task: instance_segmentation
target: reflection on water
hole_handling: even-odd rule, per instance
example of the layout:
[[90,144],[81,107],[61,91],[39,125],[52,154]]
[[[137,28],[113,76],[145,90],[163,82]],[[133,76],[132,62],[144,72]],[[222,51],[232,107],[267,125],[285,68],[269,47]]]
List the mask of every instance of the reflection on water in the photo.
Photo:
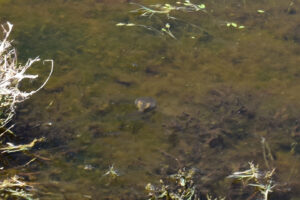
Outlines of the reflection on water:
[[[252,195],[248,190],[244,193],[226,178],[231,172],[248,168],[248,161],[254,161],[267,171],[260,138],[266,138],[275,160],[269,160],[269,166],[276,169],[276,182],[279,186],[270,199],[299,199],[300,193],[299,171],[300,105],[299,85],[300,19],[299,2],[274,0],[256,1],[221,0],[196,2],[206,4],[206,12],[174,12],[174,16],[180,20],[169,19],[165,16],[142,17],[129,11],[138,8],[124,0],[68,0],[40,1],[2,0],[0,4],[1,22],[8,20],[16,26],[13,35],[21,60],[39,55],[42,59],[51,58],[55,59],[55,71],[48,84],[41,92],[19,107],[16,123],[20,139],[28,141],[37,136],[43,135],[48,139],[35,153],[50,160],[40,160],[31,164],[24,173],[29,180],[38,183],[40,199],[146,199],[144,188],[148,181],[157,184],[160,179],[176,172],[183,167],[198,169],[196,185],[203,194],[209,192],[235,199],[245,199]],[[159,29],[168,22],[176,40],[166,34],[162,35],[142,27],[119,27],[114,25],[120,22],[142,24]],[[156,108],[148,112],[139,112],[134,102],[138,97],[152,97],[156,102]],[[113,181],[104,175],[112,165],[119,175]],[[47,74],[47,69],[37,66],[33,69],[43,77]],[[167,2],[145,0],[138,2],[144,5]],[[246,27],[241,30],[227,24],[235,23]]]

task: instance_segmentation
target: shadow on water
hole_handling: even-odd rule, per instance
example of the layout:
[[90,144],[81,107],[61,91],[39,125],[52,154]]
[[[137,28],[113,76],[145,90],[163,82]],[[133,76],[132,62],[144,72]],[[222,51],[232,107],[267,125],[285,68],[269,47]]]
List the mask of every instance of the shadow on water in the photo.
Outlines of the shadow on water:
[[[137,8],[124,0],[65,0],[43,1],[0,0],[1,22],[8,20],[15,25],[13,35],[22,63],[29,57],[53,58],[55,62],[55,72],[45,88],[18,108],[15,131],[20,141],[29,141],[36,137],[45,136],[47,141],[38,145],[33,153],[41,158],[19,173],[30,181],[38,183],[39,199],[146,199],[145,185],[149,182],[156,183],[162,178],[177,172],[181,168],[197,168],[198,172],[195,178],[195,183],[201,194],[212,193],[232,199],[246,199],[252,194],[225,178],[234,171],[247,168],[249,160],[258,163],[263,170],[269,169],[264,160],[261,140],[263,136],[270,146],[274,158],[268,166],[276,168],[276,182],[279,188],[270,196],[272,200],[299,200],[300,139],[299,68],[300,59],[298,55],[300,50],[299,3],[279,0],[251,1],[226,0],[204,1],[208,12],[192,13],[175,13],[174,16],[184,21],[170,21],[171,29],[177,40],[140,27],[116,27],[115,23],[124,22],[147,23],[156,28],[164,27],[165,18],[156,16],[146,19],[128,11]],[[148,112],[139,112],[134,103],[137,97],[151,96],[157,103],[156,109]],[[120,176],[113,180],[104,175],[113,164]],[[45,68],[37,65],[32,71],[46,77],[47,72]],[[233,22],[246,27],[242,30],[227,26],[227,22]],[[24,83],[23,88],[37,87],[39,83]],[[140,2],[144,5],[163,2],[149,0]],[[21,163],[23,158],[10,158]],[[196,24],[198,29],[184,22]],[[261,14],[256,10],[265,10]]]

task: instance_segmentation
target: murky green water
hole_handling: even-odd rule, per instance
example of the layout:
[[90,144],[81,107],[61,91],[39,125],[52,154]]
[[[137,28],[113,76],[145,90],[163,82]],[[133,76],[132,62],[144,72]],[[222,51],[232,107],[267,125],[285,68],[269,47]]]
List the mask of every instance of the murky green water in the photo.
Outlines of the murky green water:
[[[8,20],[15,25],[13,35],[20,62],[39,55],[43,59],[51,58],[55,60],[55,71],[46,87],[19,107],[15,123],[19,141],[31,141],[34,137],[46,136],[47,142],[40,144],[34,153],[46,159],[39,159],[24,170],[11,172],[25,176],[30,181],[36,183],[40,199],[58,200],[111,199],[146,199],[144,188],[148,181],[156,184],[163,178],[183,167],[200,169],[195,181],[200,192],[226,196],[230,199],[246,199],[250,196],[235,188],[226,177],[234,171],[247,168],[247,162],[252,161],[259,164],[262,169],[267,170],[263,155],[261,137],[266,138],[275,159],[268,164],[276,169],[276,183],[279,187],[271,196],[271,200],[300,200],[300,121],[300,67],[300,7],[298,1],[266,0],[260,1],[210,0],[194,3],[205,3],[208,12],[174,12],[173,16],[184,21],[168,19],[164,16],[154,16],[150,19],[128,12],[138,7],[122,0],[0,0],[0,18],[2,23]],[[177,40],[158,34],[141,27],[115,27],[118,22],[131,22],[152,26],[159,29],[168,21]],[[143,96],[153,97],[157,102],[156,110],[145,113],[138,112],[134,104],[135,99]],[[103,176],[112,164],[121,175],[114,180]],[[31,71],[45,77],[49,70],[46,66],[37,66]],[[157,3],[173,3],[177,1],[145,0],[137,2],[146,5]],[[242,30],[226,26],[226,22],[233,22],[246,27]],[[24,83],[24,87],[38,87],[38,83]],[[258,13],[259,8],[266,12]]]

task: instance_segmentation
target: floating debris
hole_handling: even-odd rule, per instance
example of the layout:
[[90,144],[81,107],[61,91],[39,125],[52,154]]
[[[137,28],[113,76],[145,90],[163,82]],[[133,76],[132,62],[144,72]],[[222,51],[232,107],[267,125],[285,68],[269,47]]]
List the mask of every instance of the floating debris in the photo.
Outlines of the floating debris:
[[31,149],[37,142],[41,142],[46,140],[45,139],[43,136],[42,138],[36,139],[34,139],[31,143],[27,144],[19,145],[15,145],[11,143],[6,143],[7,145],[6,147],[0,148],[0,151],[2,151],[2,153],[11,153],[23,151],[27,151]]
[[115,169],[113,165],[111,166],[110,166],[108,170],[103,176],[108,176],[114,179],[119,176],[120,176],[120,175],[116,169]]
[[139,111],[141,112],[145,112],[155,109],[157,104],[155,99],[151,97],[140,97],[135,100],[135,104]]
[[227,22],[226,25],[228,27],[232,27],[240,29],[244,29],[245,27],[246,26],[240,25],[236,24],[238,23],[232,22]]
[[91,164],[87,164],[83,166],[85,167],[82,169],[86,170],[89,170],[90,171],[94,169],[94,168]]
[[161,31],[165,33],[174,39],[177,39],[170,30],[170,26],[171,27],[169,23],[168,22],[165,26],[165,28],[162,28]]

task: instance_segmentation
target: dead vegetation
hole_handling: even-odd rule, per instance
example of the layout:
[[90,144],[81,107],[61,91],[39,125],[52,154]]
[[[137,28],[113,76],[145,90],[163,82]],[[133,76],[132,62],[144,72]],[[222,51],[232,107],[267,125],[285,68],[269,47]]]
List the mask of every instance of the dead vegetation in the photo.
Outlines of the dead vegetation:
[[[0,40],[0,131],[0,154],[8,154],[20,152],[28,152],[37,142],[41,142],[45,140],[45,138],[35,139],[31,142],[27,144],[19,144],[17,145],[10,142],[3,143],[5,134],[15,134],[10,130],[15,126],[10,124],[15,112],[16,104],[24,101],[44,87],[53,72],[53,60],[44,60],[43,63],[50,62],[51,66],[51,70],[47,78],[44,82],[38,89],[28,92],[21,91],[19,88],[20,82],[24,79],[36,79],[39,75],[34,75],[26,74],[26,71],[35,63],[40,61],[39,56],[33,59],[29,59],[24,65],[19,64],[17,58],[17,51],[12,45],[12,41],[9,40],[9,36],[12,30],[13,26],[11,23],[7,22],[4,26],[2,24],[3,36]],[[21,177],[14,175],[15,176],[1,178],[0,185],[0,195],[1,199],[23,199],[30,200],[34,199],[32,192],[34,188],[29,184],[23,181]],[[0,170],[6,170],[2,165]]]

